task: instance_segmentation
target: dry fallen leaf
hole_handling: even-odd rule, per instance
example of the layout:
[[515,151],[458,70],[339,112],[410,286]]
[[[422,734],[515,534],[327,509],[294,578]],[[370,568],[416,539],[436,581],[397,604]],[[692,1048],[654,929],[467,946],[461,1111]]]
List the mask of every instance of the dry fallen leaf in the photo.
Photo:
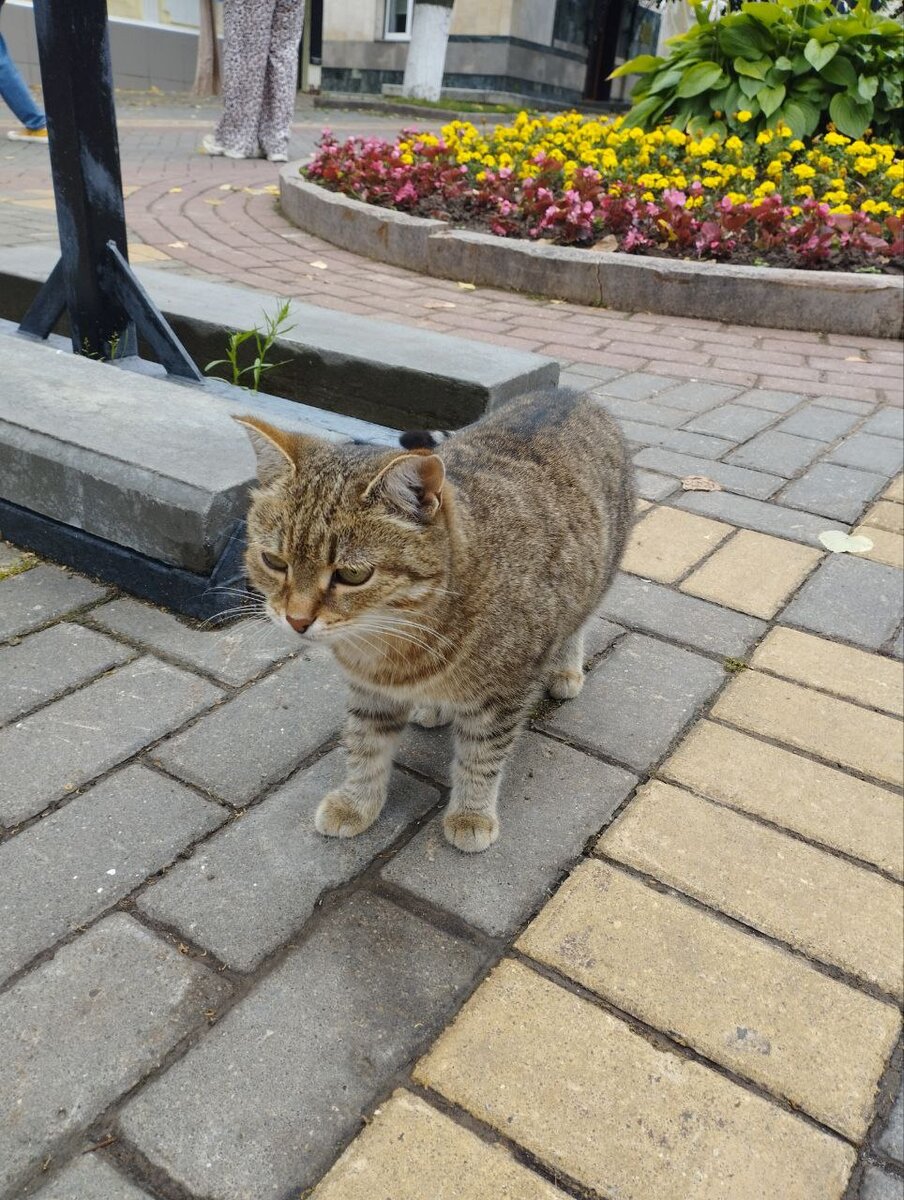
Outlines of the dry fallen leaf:
[[280,195],[280,188],[276,185],[268,185],[262,190],[267,194],[276,195]]
[[869,361],[861,356],[846,356],[844,361],[859,362],[864,362]]
[[862,553],[871,550],[874,544],[870,538],[862,535],[850,535],[840,530],[831,529],[818,535],[818,539],[825,548],[834,553]]
[[182,187],[173,187],[169,189],[169,194],[180,193],[183,191]]
[[233,185],[229,183],[224,183],[219,186],[219,190],[225,191],[229,191],[233,190]]
[[328,264],[321,260],[310,261],[309,265],[315,268],[323,270],[328,269]]
[[463,282],[458,282],[459,289],[468,291],[476,289],[476,285],[471,283]]
[[204,202],[212,206],[218,206],[222,204],[223,200],[219,199],[205,198]]
[[681,479],[682,489],[686,491],[717,491],[724,490],[721,484],[707,477],[699,475],[692,475]]
[[592,249],[599,251],[610,252],[618,249],[618,238],[613,234],[608,234],[593,244]]
[[430,309],[449,309],[457,306],[453,302],[438,300],[424,301],[424,307]]
[[183,241],[178,241],[168,244],[168,248],[186,248],[188,244]]

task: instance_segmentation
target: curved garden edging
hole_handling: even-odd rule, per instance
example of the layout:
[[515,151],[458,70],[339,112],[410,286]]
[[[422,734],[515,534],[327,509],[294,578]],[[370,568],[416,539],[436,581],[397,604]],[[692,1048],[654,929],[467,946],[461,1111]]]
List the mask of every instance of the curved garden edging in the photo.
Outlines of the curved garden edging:
[[301,229],[354,253],[428,275],[619,310],[699,318],[768,327],[897,339],[904,335],[904,277],[765,268],[637,256],[501,238],[494,235],[452,229],[443,221],[421,218],[364,203],[305,181],[299,174],[300,163],[290,163],[280,172],[280,200],[283,213]]

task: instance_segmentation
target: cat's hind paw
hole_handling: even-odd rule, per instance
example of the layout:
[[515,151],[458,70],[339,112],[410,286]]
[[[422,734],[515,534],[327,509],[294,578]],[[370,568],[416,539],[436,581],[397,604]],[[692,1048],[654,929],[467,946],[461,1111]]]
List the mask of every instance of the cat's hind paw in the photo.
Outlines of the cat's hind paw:
[[547,686],[548,693],[552,697],[559,700],[572,699],[578,696],[584,687],[584,674],[580,671],[569,669],[567,670],[556,670],[550,675]]
[[500,829],[498,819],[482,813],[466,812],[459,812],[452,814],[445,814],[443,821],[444,832],[448,841],[461,851],[468,853],[482,852],[498,839]]

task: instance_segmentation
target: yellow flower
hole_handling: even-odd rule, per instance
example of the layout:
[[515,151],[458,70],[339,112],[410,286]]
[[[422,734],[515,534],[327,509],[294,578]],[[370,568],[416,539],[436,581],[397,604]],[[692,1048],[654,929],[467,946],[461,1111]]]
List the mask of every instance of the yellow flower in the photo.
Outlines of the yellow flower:
[[400,162],[406,165],[412,165],[414,162],[414,157],[412,153],[406,151],[406,152],[400,155]]
[[844,146],[851,142],[849,138],[832,130],[825,135],[824,140],[827,145],[838,146]]
[[729,137],[725,143],[725,148],[735,153],[743,149],[743,144],[740,138],[734,135]]
[[774,182],[770,180],[764,180],[754,191],[754,196],[761,197],[774,193],[776,190],[776,186]]
[[746,202],[747,198],[745,193],[741,192],[732,192],[727,192],[727,197],[734,206]]
[[835,207],[830,208],[830,212],[833,214],[849,214],[853,212],[853,209],[850,204],[841,204]]
[[799,152],[805,149],[804,143],[799,139],[794,139],[789,143],[788,150],[795,152]]
[[773,139],[774,135],[772,131],[768,129],[764,129],[758,134],[756,140],[757,144],[762,145],[768,145]]
[[815,168],[807,164],[799,164],[792,168],[792,172],[798,179],[812,179],[816,174]]
[[794,188],[794,195],[797,196],[814,197],[814,189],[809,185],[802,185]]
[[742,123],[746,123],[750,121],[753,115],[751,111],[747,110],[741,110],[736,113],[736,119]]
[[766,168],[766,175],[771,178],[775,178],[779,176],[783,173],[783,165],[777,158],[768,164]]
[[865,212],[880,215],[892,212],[891,205],[884,201],[877,201],[870,198],[862,202],[860,208]]

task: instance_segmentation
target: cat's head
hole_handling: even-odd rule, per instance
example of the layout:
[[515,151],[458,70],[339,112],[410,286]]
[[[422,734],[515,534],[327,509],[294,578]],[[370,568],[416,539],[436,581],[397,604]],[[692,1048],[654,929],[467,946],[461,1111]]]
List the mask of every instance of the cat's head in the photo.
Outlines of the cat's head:
[[451,495],[441,458],[426,450],[406,452],[324,442],[316,438],[283,431],[253,417],[239,417],[251,439],[257,458],[259,487],[252,492],[248,520],[247,573],[252,586],[264,596],[269,615],[281,628],[314,641],[340,639],[349,646],[379,643],[380,635],[393,628],[404,643],[418,614],[442,590],[449,557],[448,509]]

